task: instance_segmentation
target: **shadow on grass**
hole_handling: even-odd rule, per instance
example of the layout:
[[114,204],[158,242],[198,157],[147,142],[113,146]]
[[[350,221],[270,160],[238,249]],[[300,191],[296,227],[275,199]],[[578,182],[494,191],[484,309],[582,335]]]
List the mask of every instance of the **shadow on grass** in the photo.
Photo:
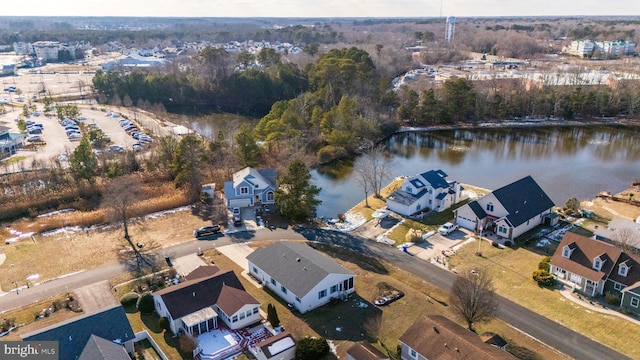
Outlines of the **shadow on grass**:
[[311,243],[310,245],[315,249],[325,253],[331,257],[334,257],[344,261],[352,263],[367,271],[373,272],[377,274],[388,274],[388,271],[384,265],[376,258],[364,255],[360,252],[357,252],[351,249],[342,247],[337,247],[330,244],[320,243]]
[[132,305],[124,306],[123,307],[126,313],[133,314],[138,312],[137,308],[135,304]]
[[193,354],[189,352],[183,352],[180,347],[180,342],[179,337],[174,337],[173,333],[170,331],[165,331],[163,335],[164,340],[168,346],[175,349],[180,355],[181,360],[182,359],[193,359]]
[[155,333],[162,333],[163,329],[159,326],[159,321],[160,317],[157,313],[153,312],[154,313],[142,313],[141,312],[140,317],[142,321],[149,330]]

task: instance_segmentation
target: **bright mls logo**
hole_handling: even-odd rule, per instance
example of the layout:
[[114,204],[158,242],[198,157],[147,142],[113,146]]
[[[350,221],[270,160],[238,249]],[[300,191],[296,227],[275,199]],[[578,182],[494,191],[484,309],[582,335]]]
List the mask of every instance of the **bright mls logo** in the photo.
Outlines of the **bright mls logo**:
[[9,341],[7,342],[0,342],[0,358],[4,360],[24,359],[35,360],[58,360],[58,341]]

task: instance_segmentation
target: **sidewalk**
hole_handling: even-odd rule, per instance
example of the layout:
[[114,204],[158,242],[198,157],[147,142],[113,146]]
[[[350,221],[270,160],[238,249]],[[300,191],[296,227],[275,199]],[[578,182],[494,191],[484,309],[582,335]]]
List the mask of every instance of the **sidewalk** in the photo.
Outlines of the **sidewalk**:
[[593,311],[618,317],[634,323],[640,326],[640,321],[631,317],[614,310],[608,308],[601,304],[592,301],[587,298],[582,296],[578,297],[569,289],[568,290],[566,287],[559,291],[564,297],[572,301],[577,304],[586,308]]

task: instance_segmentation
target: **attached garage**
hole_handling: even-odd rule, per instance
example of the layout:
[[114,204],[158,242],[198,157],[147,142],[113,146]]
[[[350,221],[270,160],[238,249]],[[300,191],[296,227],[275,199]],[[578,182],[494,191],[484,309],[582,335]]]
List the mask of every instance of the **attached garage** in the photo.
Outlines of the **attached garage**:
[[456,222],[460,227],[465,228],[471,230],[475,230],[476,228],[476,220],[474,220],[458,215],[456,218]]
[[251,198],[243,198],[239,199],[229,199],[227,202],[227,206],[228,208],[241,207],[239,208],[247,207],[251,206]]

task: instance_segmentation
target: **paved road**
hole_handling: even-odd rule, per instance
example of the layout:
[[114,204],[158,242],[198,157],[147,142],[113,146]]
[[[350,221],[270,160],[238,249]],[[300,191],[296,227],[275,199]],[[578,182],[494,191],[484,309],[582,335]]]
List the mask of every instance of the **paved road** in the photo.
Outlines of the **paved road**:
[[[382,258],[405,270],[410,272],[441,289],[448,292],[455,278],[454,274],[389,246],[369,240],[335,232],[318,230],[301,230],[300,232],[277,229],[273,231],[262,230],[238,233],[220,237],[214,240],[190,241],[164,249],[162,255],[168,255],[172,257],[180,257],[213,247],[254,240],[290,239],[309,240],[325,242],[354,249],[372,257],[372,261]],[[571,357],[582,360],[625,359],[629,358],[565,327],[533,312],[500,296],[498,316],[503,321]],[[19,295],[12,293],[0,297],[0,309],[7,309],[19,306],[86,285],[114,277],[126,271],[120,263],[104,265],[98,268],[65,278],[56,280],[25,290],[21,290]]]

